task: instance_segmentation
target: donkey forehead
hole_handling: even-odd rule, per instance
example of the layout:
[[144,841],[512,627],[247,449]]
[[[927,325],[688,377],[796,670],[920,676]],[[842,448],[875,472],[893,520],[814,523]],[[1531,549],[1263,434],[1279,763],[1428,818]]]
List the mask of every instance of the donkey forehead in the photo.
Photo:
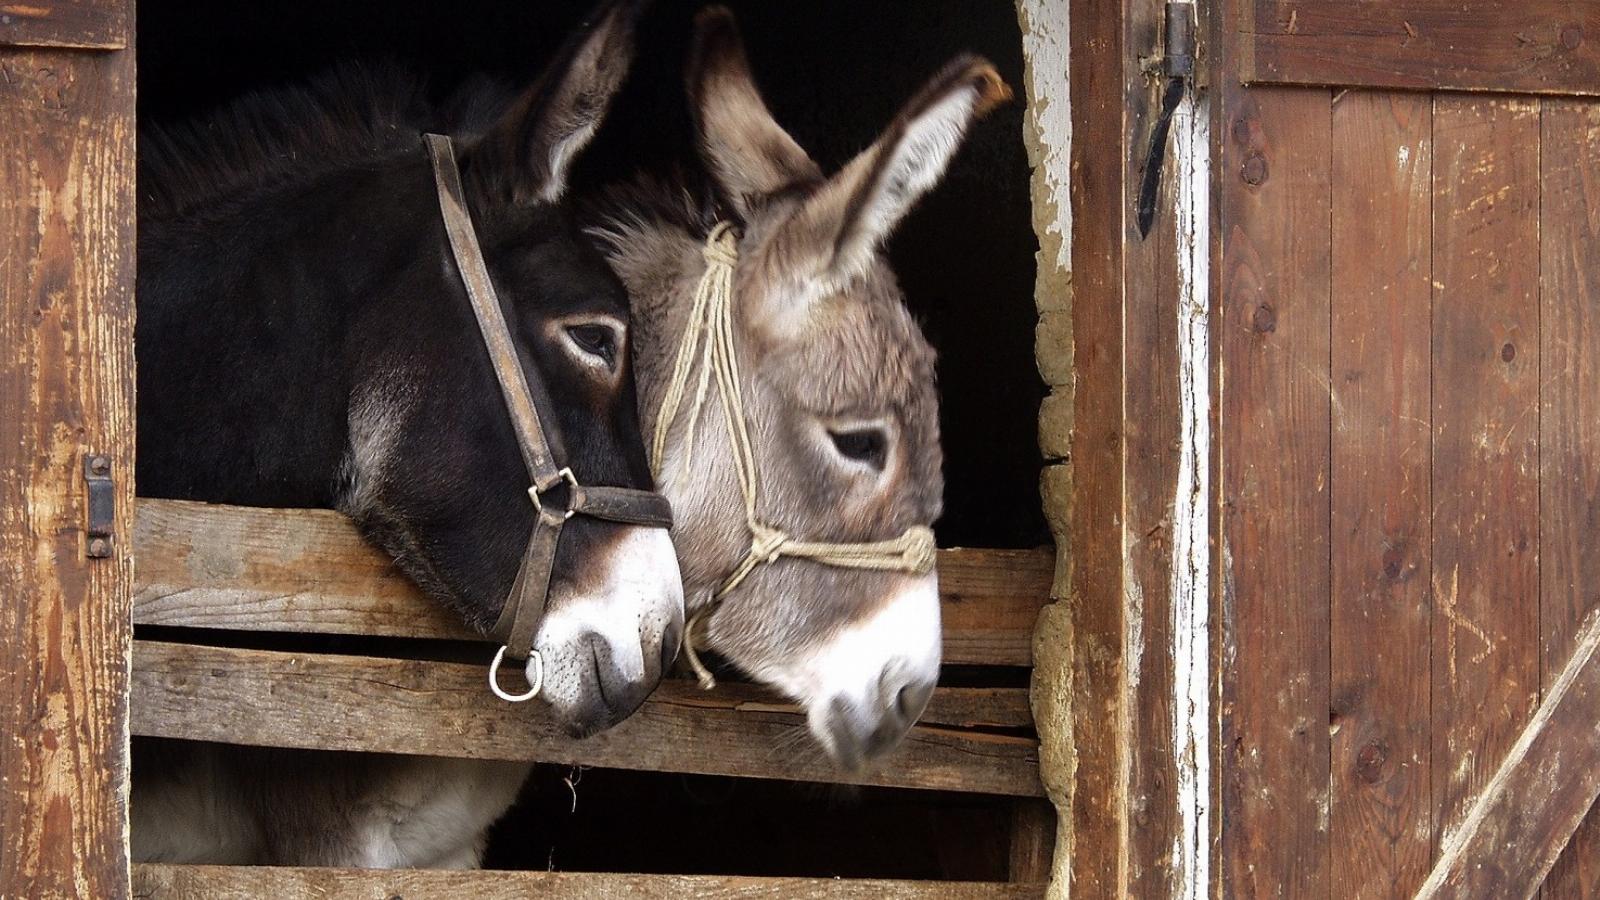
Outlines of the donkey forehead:
[[877,273],[869,273],[809,306],[808,313],[777,334],[769,335],[771,370],[792,385],[798,400],[812,410],[824,414],[882,414],[895,411],[936,414],[934,407],[935,353],[899,299],[899,290]]
[[516,299],[535,303],[552,314],[607,313],[625,320],[628,308],[626,290],[603,257],[556,208],[520,210],[492,220],[488,228],[485,251],[497,280],[504,280]]

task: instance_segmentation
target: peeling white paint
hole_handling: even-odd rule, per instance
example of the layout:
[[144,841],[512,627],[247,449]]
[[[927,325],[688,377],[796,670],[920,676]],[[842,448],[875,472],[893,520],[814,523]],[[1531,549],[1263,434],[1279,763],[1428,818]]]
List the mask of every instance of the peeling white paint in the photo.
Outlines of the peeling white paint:
[[1173,733],[1179,828],[1174,840],[1173,855],[1181,898],[1192,900],[1208,896],[1210,885],[1210,826],[1211,744],[1210,711],[1210,630],[1211,560],[1209,544],[1211,482],[1209,291],[1210,158],[1209,103],[1191,91],[1173,114],[1172,151],[1176,180],[1175,217],[1178,275],[1177,307],[1180,399],[1180,460],[1173,505],[1172,578],[1171,595],[1174,672]]
[[1057,0],[1018,0],[1018,14],[1022,32],[1028,114],[1026,118],[1030,163],[1034,170],[1033,203],[1040,246],[1039,270],[1059,273],[1064,277],[1070,270],[1071,203],[1069,198],[1071,127],[1068,75],[1069,33],[1067,3]]

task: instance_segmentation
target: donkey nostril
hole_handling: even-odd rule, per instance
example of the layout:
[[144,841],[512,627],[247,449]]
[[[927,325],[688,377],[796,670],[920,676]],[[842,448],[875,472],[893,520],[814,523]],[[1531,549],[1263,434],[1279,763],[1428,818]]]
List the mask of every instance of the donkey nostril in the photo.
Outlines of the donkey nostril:
[[895,696],[894,711],[908,725],[916,720],[922,713],[933,692],[934,683],[926,681],[916,681],[900,687]]

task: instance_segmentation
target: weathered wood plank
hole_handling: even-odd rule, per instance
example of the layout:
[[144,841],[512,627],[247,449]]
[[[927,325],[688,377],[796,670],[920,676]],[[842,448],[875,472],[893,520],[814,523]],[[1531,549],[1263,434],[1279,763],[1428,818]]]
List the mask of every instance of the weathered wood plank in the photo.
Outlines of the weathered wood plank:
[[[1186,835],[1179,808],[1179,755],[1174,746],[1177,715],[1189,713],[1173,702],[1178,668],[1173,568],[1180,465],[1195,465],[1182,446],[1183,400],[1180,390],[1179,313],[1186,300],[1180,297],[1179,253],[1187,241],[1176,232],[1182,219],[1175,188],[1184,172],[1175,150],[1187,135],[1187,117],[1173,123],[1166,150],[1156,216],[1149,234],[1141,237],[1134,216],[1103,223],[1080,223],[1080,229],[1122,227],[1124,263],[1121,323],[1124,527],[1119,537],[1123,585],[1126,734],[1126,798],[1117,827],[1126,828],[1126,882],[1118,886],[1120,896],[1167,897],[1179,895]],[[1149,127],[1158,114],[1162,91],[1143,72],[1140,48],[1163,27],[1164,0],[1137,0],[1122,4],[1125,54],[1121,58],[1124,141],[1132,150],[1123,156],[1121,210],[1135,209],[1146,163]],[[1086,392],[1102,391],[1100,383],[1087,381]],[[1079,295],[1078,303],[1102,302]],[[1106,152],[1091,144],[1088,154]]]
[[[1600,354],[1600,187],[1600,103],[1546,100],[1541,116],[1541,369],[1541,609],[1545,691],[1570,655],[1580,621],[1600,605],[1600,542],[1593,537],[1600,518]],[[1592,811],[1551,873],[1544,889],[1547,900],[1600,897],[1600,808]]]
[[1438,861],[1417,895],[1418,899],[1527,897],[1533,894],[1600,792],[1600,613],[1596,613],[1578,636],[1570,660],[1557,675],[1529,725],[1517,738],[1493,776],[1472,803],[1461,825],[1442,841]]
[[126,0],[0,0],[0,47],[15,46],[97,49],[122,49],[128,46],[132,5]]
[[1220,892],[1229,896],[1322,896],[1330,890],[1328,818],[1329,776],[1328,738],[1330,394],[1330,96],[1327,91],[1240,87],[1223,81],[1219,169],[1221,259],[1218,337],[1219,401],[1221,608]]
[[509,871],[377,870],[205,866],[139,865],[134,868],[134,893],[142,900],[255,900],[266,897],[306,897],[384,900],[401,897],[411,900],[470,898],[477,900],[520,900],[524,898],[559,898],[563,900],[613,900],[617,898],[773,898],[777,900],[806,900],[810,898],[861,898],[867,900],[960,900],[977,897],[998,900],[1029,900],[1044,897],[1044,885],[814,878],[770,878],[705,875],[672,875]]
[[1331,759],[1330,856],[1340,897],[1406,896],[1426,876],[1433,849],[1429,770],[1430,549],[1431,333],[1431,98],[1415,94],[1350,92],[1333,104],[1332,247],[1332,394]]
[[1539,253],[1539,101],[1439,95],[1434,101],[1433,240],[1433,551],[1432,774],[1436,840],[1446,841],[1468,805],[1494,773],[1539,701]]
[[[570,739],[538,711],[497,701],[485,688],[485,667],[432,662],[260,651],[135,641],[132,726],[135,734],[270,746],[532,761],[663,771],[908,787],[1029,796],[1042,795],[1037,766],[1037,744],[1032,738],[939,725],[918,725],[892,754],[868,770],[842,772],[818,752],[806,752],[805,718],[760,689],[736,687],[705,693],[689,681],[669,680],[626,723],[583,741]],[[936,690],[929,721],[966,720],[976,701],[959,689]],[[1013,689],[1018,698],[993,709],[1019,708],[1022,689]]]
[[1247,82],[1331,85],[1427,90],[1453,89],[1527,93],[1600,95],[1600,5],[1584,0],[1521,0],[1514,2],[1443,0],[1242,0],[1247,13],[1240,24],[1241,78]]
[[1016,801],[1012,806],[1009,845],[1008,880],[1014,883],[1045,883],[1049,881],[1055,852],[1058,821],[1056,810],[1051,804],[1043,800],[1029,798]]
[[1062,692],[1049,701],[1070,710],[1070,751],[1062,753],[1072,777],[1060,786],[1067,802],[1062,835],[1070,835],[1064,892],[1070,896],[1125,897],[1128,882],[1126,749],[1130,738],[1124,634],[1127,623],[1126,583],[1123,562],[1125,480],[1123,399],[1126,389],[1123,324],[1125,292],[1126,161],[1132,153],[1123,118],[1125,27],[1130,4],[1069,0],[1071,153],[1071,334],[1073,394],[1070,484],[1067,493],[1068,596],[1061,625],[1042,633],[1067,644],[1068,676],[1053,684]]
[[[128,889],[126,830],[128,616],[132,585],[131,534],[134,460],[133,369],[134,62],[132,55],[0,50],[0,432],[0,895],[12,897],[125,896]],[[107,559],[87,559],[84,462],[90,452],[109,455],[115,484],[116,514]]]
[[[207,628],[481,640],[448,610],[426,599],[389,558],[366,543],[346,517],[332,511],[245,508],[166,500],[140,499],[136,526],[137,562],[134,623]],[[1041,606],[1046,602],[1054,563],[1049,550],[940,550],[939,559],[946,662],[1022,666],[1031,663],[1031,628]]]

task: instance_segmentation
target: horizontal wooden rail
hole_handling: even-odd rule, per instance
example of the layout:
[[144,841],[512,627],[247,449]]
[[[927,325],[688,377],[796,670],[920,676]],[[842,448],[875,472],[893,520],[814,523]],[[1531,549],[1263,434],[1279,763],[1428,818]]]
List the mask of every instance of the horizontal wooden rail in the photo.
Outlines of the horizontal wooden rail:
[[148,865],[135,865],[133,871],[133,896],[145,900],[252,900],[264,897],[333,897],[360,900],[455,898],[482,900],[557,898],[564,900],[612,900],[616,898],[774,898],[778,900],[812,900],[816,898],[878,900],[1031,900],[1045,896],[1045,884],[1024,884],[812,878],[776,878],[523,871],[451,871]]
[[514,760],[633,769],[946,790],[1005,795],[1041,795],[1036,741],[1030,737],[976,730],[965,725],[1012,727],[1026,724],[1025,689],[937,689],[924,723],[914,728],[890,756],[864,771],[846,772],[829,762],[805,734],[805,718],[759,689],[732,684],[706,693],[689,681],[667,680],[632,718],[607,732],[582,740],[570,739],[536,709],[499,702],[485,689],[485,667],[451,663],[267,651],[136,641],[133,655],[132,722],[133,734],[269,746]]
[[[444,609],[426,599],[387,557],[366,543],[346,517],[331,511],[232,507],[179,501],[143,499],[138,502],[135,537],[136,577],[135,624],[202,628],[436,638],[482,639]],[[939,561],[946,663],[1031,665],[1031,634],[1036,615],[1049,596],[1054,554],[1044,550],[954,550],[940,550]]]

